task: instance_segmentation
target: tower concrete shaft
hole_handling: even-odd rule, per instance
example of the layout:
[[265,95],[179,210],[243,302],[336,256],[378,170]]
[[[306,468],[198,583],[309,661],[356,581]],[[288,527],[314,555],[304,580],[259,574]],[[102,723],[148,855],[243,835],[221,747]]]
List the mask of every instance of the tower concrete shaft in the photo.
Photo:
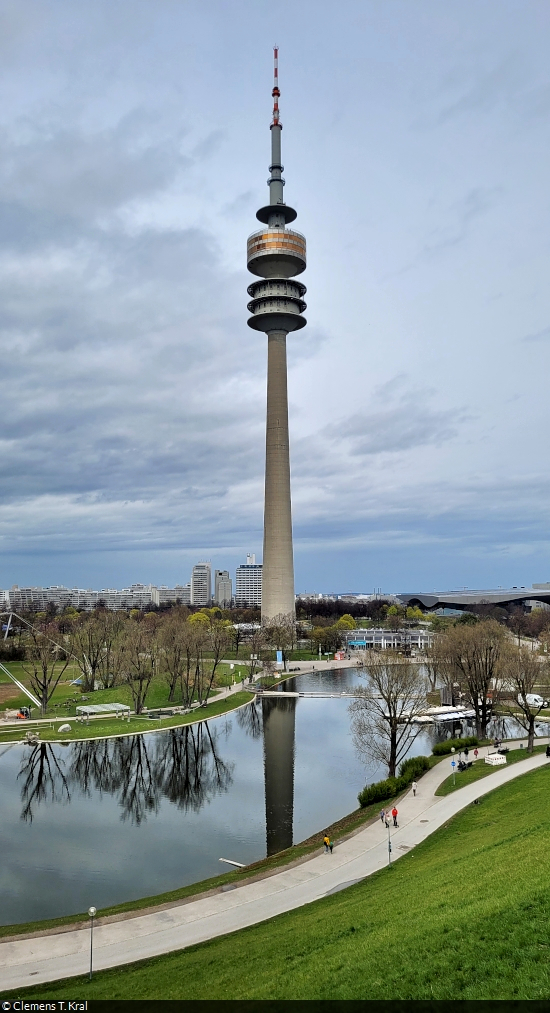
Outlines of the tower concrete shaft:
[[271,159],[269,185],[270,203],[257,212],[257,218],[268,227],[249,236],[247,262],[249,271],[261,279],[248,286],[250,318],[247,325],[268,335],[266,452],[263,567],[262,580],[262,621],[268,621],[278,615],[293,616],[295,611],[292,536],[287,384],[286,335],[305,326],[306,321],[302,314],[306,307],[303,297],[307,288],[293,277],[303,272],[306,266],[306,243],[303,235],[285,226],[296,218],[296,211],[284,203],[281,155],[281,137],[282,125],[279,120],[278,53],[276,48],[273,95],[274,105],[271,127]]

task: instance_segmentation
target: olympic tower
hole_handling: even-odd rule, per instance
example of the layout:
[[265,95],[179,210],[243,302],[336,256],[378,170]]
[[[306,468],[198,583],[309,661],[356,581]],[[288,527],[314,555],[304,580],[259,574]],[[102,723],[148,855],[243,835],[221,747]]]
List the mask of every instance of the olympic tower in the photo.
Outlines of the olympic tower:
[[268,335],[266,450],[263,563],[262,582],[262,621],[268,621],[278,615],[294,616],[295,608],[290,479],[286,342],[287,334],[305,326],[305,285],[293,279],[306,269],[306,241],[302,234],[286,227],[298,217],[296,211],[284,203],[281,155],[281,137],[282,125],[279,118],[278,51],[275,47],[274,56],[273,118],[271,125],[271,164],[269,168],[269,204],[258,210],[256,216],[265,227],[249,236],[247,247],[247,269],[260,279],[248,286],[250,318],[247,325]]

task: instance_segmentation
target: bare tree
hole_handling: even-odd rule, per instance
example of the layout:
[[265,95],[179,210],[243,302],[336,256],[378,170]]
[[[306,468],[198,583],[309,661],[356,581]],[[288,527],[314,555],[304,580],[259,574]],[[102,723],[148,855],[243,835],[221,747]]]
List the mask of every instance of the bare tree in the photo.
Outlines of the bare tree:
[[435,692],[438,682],[446,683],[447,669],[445,656],[441,652],[440,644],[435,636],[433,643],[427,647],[425,654],[425,668],[428,679],[430,692]]
[[59,643],[60,637],[57,623],[44,621],[41,626],[35,625],[28,627],[25,655],[27,660],[21,664],[23,669],[29,676],[31,687],[40,700],[42,714],[46,713],[47,707],[59,682],[69,663],[70,658],[65,652],[65,648]]
[[426,709],[426,690],[425,679],[420,666],[400,656],[387,652],[381,652],[373,656],[369,655],[364,658],[367,686],[360,689],[358,698],[350,705],[354,743],[359,752],[387,764],[389,776],[395,776],[398,765],[404,758],[421,729],[414,719]]
[[159,640],[160,650],[159,663],[168,685],[168,700],[173,701],[175,697],[176,685],[181,684],[183,705],[188,706],[190,702],[188,693],[190,680],[185,678],[190,669],[188,662],[189,639],[187,635],[187,610],[182,608],[175,608],[169,613],[161,624],[159,632]]
[[247,641],[250,653],[249,670],[249,678],[253,679],[255,675],[268,659],[266,636],[266,632],[264,627],[258,626],[252,630]]
[[105,609],[98,609],[91,613],[80,617],[73,626],[70,636],[70,650],[77,663],[83,678],[83,688],[85,692],[93,691],[97,680],[106,688],[116,683],[116,667],[115,663],[116,652],[115,645],[125,621],[123,616]]
[[294,614],[283,614],[281,613],[271,619],[264,625],[264,629],[266,642],[276,649],[282,652],[284,667],[286,671],[287,656],[294,647],[296,640],[296,622]]
[[141,713],[145,704],[147,693],[154,675],[158,669],[158,658],[159,650],[154,625],[144,619],[140,622],[132,620],[128,625],[125,634],[124,640],[120,647],[124,676],[124,680],[129,686],[133,700],[136,714]]
[[441,636],[440,643],[441,654],[446,660],[447,669],[450,679],[459,683],[475,713],[477,735],[483,739],[487,736],[487,728],[491,714],[491,705],[497,698],[506,652],[506,631],[497,621],[489,619],[471,625],[457,624]]
[[[505,657],[503,672],[503,696],[512,695],[503,701],[503,705],[509,714],[515,718],[528,734],[528,752],[534,752],[535,721],[543,707],[543,698],[549,697],[550,683],[550,674],[547,660],[542,660],[528,648],[510,648]],[[534,702],[535,697],[540,697],[540,704]]]

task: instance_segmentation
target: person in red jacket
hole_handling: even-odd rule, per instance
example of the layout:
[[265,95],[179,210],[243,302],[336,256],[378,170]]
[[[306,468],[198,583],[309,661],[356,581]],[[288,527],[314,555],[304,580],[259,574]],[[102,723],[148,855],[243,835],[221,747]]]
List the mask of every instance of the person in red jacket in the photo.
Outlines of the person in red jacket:
[[394,827],[398,827],[397,821],[398,811],[396,807],[394,806],[391,812],[391,814],[393,818],[393,825]]

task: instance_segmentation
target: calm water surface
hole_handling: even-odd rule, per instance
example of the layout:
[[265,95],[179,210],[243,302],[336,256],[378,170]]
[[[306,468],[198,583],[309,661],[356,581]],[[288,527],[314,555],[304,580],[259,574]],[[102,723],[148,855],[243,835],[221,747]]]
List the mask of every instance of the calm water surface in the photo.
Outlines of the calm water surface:
[[[95,742],[54,745],[0,747],[0,925],[47,918],[153,895],[219,874],[230,867],[219,862],[220,856],[246,864],[302,840],[357,808],[357,794],[364,784],[385,775],[376,764],[366,765],[354,751],[350,731],[349,699],[268,699],[198,726]],[[356,670],[343,669],[299,677],[300,690],[339,692],[360,682]],[[429,753],[438,733],[431,727],[417,738],[410,754]],[[297,679],[286,685],[296,689]]]

